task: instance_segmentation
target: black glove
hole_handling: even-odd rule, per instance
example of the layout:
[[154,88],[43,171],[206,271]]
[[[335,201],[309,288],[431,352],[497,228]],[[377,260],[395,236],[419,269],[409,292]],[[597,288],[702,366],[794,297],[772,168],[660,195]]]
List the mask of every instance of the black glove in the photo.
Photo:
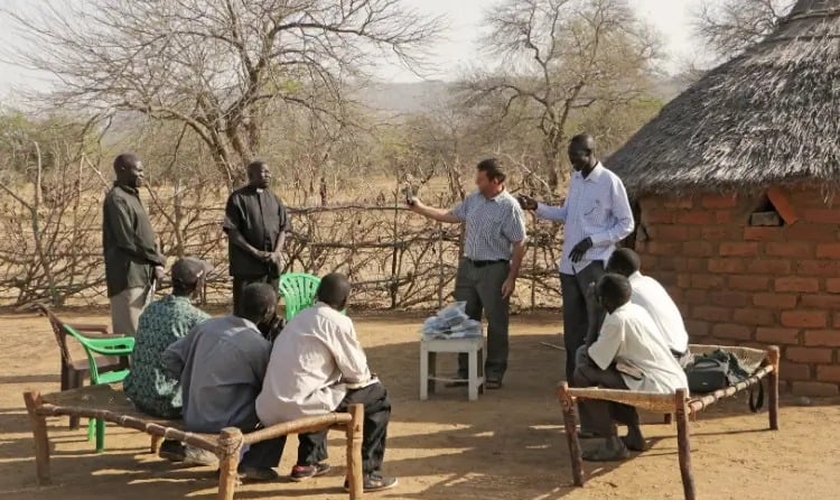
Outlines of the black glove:
[[580,261],[588,250],[593,247],[593,243],[590,237],[587,237],[576,244],[573,248],[570,254],[570,258],[573,263],[576,263]]

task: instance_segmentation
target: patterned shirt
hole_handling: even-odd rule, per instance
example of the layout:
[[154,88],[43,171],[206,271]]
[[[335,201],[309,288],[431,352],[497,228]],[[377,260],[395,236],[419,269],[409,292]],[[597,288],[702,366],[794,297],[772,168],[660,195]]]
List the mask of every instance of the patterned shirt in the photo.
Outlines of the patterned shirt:
[[[558,263],[560,273],[572,275],[582,270],[593,261],[607,261],[614,250],[617,243],[633,232],[634,221],[625,188],[619,177],[605,167],[599,162],[585,179],[580,172],[573,172],[567,197],[563,206],[556,207],[539,204],[536,211],[537,217],[565,223],[564,239],[561,259]],[[572,263],[569,256],[574,246],[587,237],[591,238],[593,245],[577,263]]]
[[171,377],[164,367],[161,355],[167,347],[177,340],[187,335],[196,324],[210,318],[208,314],[191,305],[189,298],[180,296],[169,295],[164,298],[153,302],[146,307],[140,316],[138,328],[135,338],[136,344],[131,356],[131,370],[123,382],[124,390],[126,394],[140,411],[159,418],[180,418],[182,401],[179,379]]
[[450,211],[452,215],[465,222],[465,232],[464,255],[468,259],[477,261],[510,260],[512,253],[512,244],[522,241],[526,238],[526,230],[524,214],[517,200],[508,191],[503,191],[494,197],[488,199],[478,191],[474,191]]

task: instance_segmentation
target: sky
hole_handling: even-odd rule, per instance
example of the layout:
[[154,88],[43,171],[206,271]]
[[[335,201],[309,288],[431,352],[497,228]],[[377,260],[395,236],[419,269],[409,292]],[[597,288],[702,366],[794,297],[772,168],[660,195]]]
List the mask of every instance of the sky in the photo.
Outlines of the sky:
[[[396,64],[386,64],[377,68],[375,75],[384,80],[394,82],[415,82],[423,79],[450,80],[457,78],[461,69],[475,58],[476,52],[475,39],[479,32],[484,10],[494,0],[402,0],[405,4],[427,14],[444,16],[448,18],[449,28],[445,34],[446,39],[432,48],[432,71],[426,71],[421,77]],[[666,58],[662,68],[671,73],[678,71],[682,63],[697,56],[691,32],[691,12],[700,0],[628,0],[637,13],[659,30],[663,38]],[[46,84],[47,76],[25,71],[6,62],[10,57],[8,45],[12,24],[6,15],[0,15],[0,96],[7,96],[15,88],[37,87],[42,89]],[[0,6],[14,10],[24,11],[34,4],[34,0],[0,0]]]

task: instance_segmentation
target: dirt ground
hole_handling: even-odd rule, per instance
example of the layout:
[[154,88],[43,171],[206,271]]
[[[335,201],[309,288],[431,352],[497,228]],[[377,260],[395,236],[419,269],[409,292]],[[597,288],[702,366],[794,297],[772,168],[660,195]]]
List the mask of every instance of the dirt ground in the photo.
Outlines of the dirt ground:
[[[467,402],[465,389],[441,389],[425,403],[418,400],[418,315],[384,313],[357,317],[357,328],[375,371],[383,378],[391,394],[394,407],[384,470],[400,478],[396,489],[370,496],[391,499],[517,499],[540,500],[567,499],[682,499],[674,426],[653,424],[662,417],[646,414],[645,435],[654,441],[652,449],[621,464],[585,465],[588,481],[582,489],[571,486],[569,456],[562,430],[560,408],[552,391],[562,372],[562,353],[540,342],[561,343],[557,313],[518,316],[513,319],[509,370],[502,391],[489,391],[476,402]],[[106,435],[106,452],[97,456],[83,430],[67,431],[67,418],[52,418],[48,423],[54,447],[52,463],[53,485],[44,487],[36,486],[31,435],[21,396],[23,390],[58,391],[59,355],[46,320],[32,315],[0,316],[0,498],[22,500],[113,498],[132,500],[191,498],[212,499],[217,485],[212,470],[205,468],[177,468],[148,453],[148,436],[109,425]],[[840,487],[840,408],[835,401],[783,399],[780,432],[769,432],[766,411],[751,415],[743,398],[713,407],[691,424],[693,469],[700,499],[835,498]],[[331,474],[302,484],[284,482],[268,485],[244,485],[237,491],[238,500],[295,497],[323,500],[348,498],[341,488],[344,473],[342,441],[337,433],[330,438]],[[296,439],[291,438],[279,470],[287,475],[295,455]],[[64,318],[87,322],[106,322],[105,315],[65,313]],[[454,358],[442,359],[444,370],[454,369]]]

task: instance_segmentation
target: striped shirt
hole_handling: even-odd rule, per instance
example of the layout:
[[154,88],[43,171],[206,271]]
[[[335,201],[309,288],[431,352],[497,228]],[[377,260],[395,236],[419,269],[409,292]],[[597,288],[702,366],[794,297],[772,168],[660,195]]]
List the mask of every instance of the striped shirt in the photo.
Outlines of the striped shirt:
[[512,244],[522,241],[526,238],[526,230],[524,214],[517,200],[508,191],[503,191],[494,197],[489,199],[475,190],[449,212],[465,223],[465,233],[464,256],[469,259],[477,261],[510,260],[512,253]]
[[[632,233],[634,226],[634,221],[625,188],[619,177],[605,167],[599,162],[585,179],[580,172],[573,172],[566,200],[563,206],[557,207],[538,204],[535,214],[540,218],[565,223],[564,239],[561,259],[558,263],[560,274],[576,274],[593,261],[606,261],[614,251],[616,243]],[[574,246],[587,237],[591,238],[593,245],[577,263],[573,263],[569,257]]]

